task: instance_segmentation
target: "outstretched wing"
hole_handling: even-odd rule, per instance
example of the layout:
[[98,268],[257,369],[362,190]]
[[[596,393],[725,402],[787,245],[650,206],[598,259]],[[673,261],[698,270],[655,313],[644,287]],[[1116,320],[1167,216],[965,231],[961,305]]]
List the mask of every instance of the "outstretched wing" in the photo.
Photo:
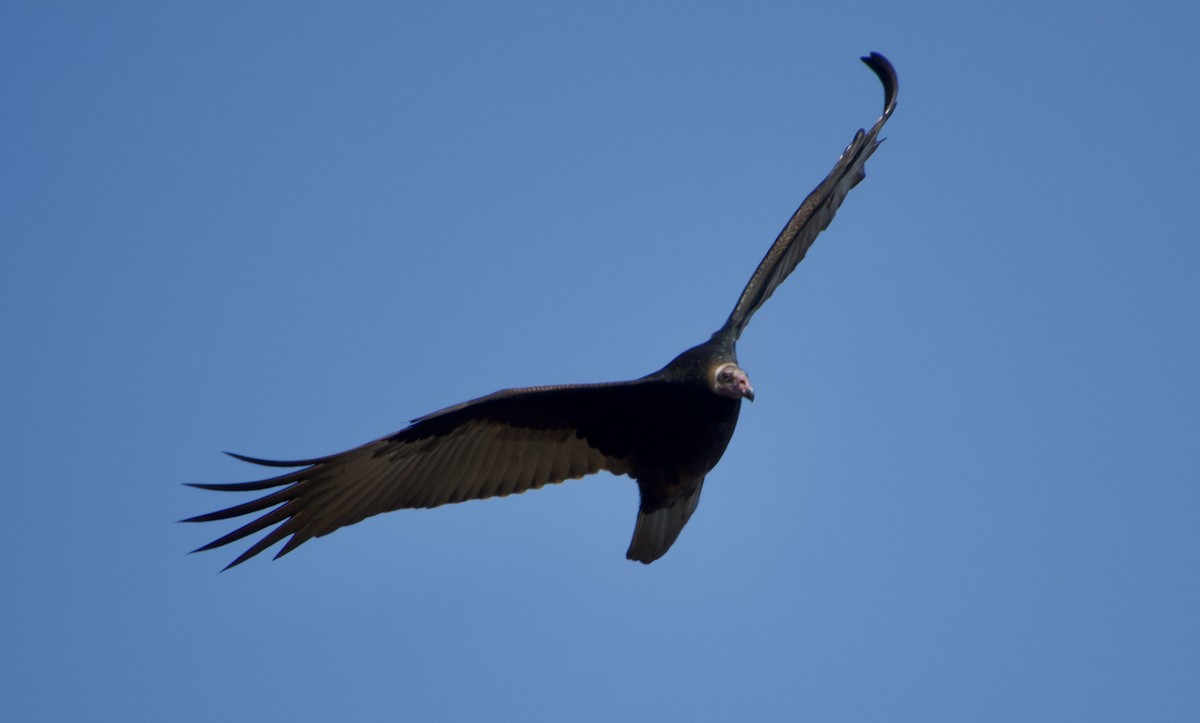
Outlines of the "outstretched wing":
[[797,266],[818,235],[828,226],[849,191],[865,177],[865,163],[879,145],[878,134],[895,109],[898,86],[895,70],[885,57],[876,52],[862,59],[882,81],[885,92],[884,111],[869,132],[858,131],[829,174],[806,198],[783,229],[750,279],[728,319],[716,335],[735,343],[753,314]]
[[196,551],[212,549],[244,538],[277,524],[227,567],[233,567],[290,536],[276,556],[282,556],[308,540],[381,513],[404,508],[420,508],[518,493],[605,470],[618,474],[629,472],[629,455],[640,442],[629,437],[642,427],[636,420],[665,382],[639,379],[631,382],[506,390],[419,418],[402,431],[341,453],[308,460],[274,461],[231,455],[245,461],[272,467],[304,467],[263,481],[229,484],[191,484],[202,489],[241,492],[280,488],[258,499],[184,521],[207,522],[267,511],[259,517]]

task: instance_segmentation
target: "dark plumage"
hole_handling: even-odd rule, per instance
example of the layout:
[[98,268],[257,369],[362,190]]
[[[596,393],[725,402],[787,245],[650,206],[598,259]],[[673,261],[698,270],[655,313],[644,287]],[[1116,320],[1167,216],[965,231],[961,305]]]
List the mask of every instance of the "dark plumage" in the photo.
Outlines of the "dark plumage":
[[865,177],[864,164],[879,144],[878,133],[895,109],[898,84],[895,71],[883,56],[873,53],[863,59],[885,85],[884,111],[869,132],[859,130],[832,170],[795,212],[755,271],[726,322],[707,341],[684,352],[661,369],[638,380],[604,384],[552,386],[505,390],[421,417],[399,432],[338,454],[305,460],[275,461],[232,455],[258,465],[299,469],[266,480],[237,484],[193,484],[202,489],[237,492],[275,490],[257,499],[185,521],[205,522],[264,512],[260,517],[199,549],[219,547],[277,525],[231,563],[229,568],[286,539],[276,558],[309,540],[379,513],[509,495],[605,470],[630,476],[638,482],[641,504],[627,558],[645,563],[658,559],[671,547],[698,504],[705,475],[717,464],[731,439],[743,398],[754,399],[747,375],[737,366],[736,343],[750,318],[798,264],[819,233],[827,227],[849,190]]

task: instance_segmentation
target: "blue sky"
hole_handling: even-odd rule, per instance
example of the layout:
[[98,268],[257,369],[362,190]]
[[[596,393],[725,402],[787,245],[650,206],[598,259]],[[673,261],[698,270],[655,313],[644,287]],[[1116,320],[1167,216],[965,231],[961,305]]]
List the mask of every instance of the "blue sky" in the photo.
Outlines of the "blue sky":
[[[1195,35],[1200,17],[1194,3],[525,4],[8,3],[0,9],[0,184],[0,429],[7,465],[0,717],[9,720],[931,720],[1182,720],[1200,717],[1200,386]],[[218,575],[237,550],[185,555],[229,526],[175,524],[227,501],[180,483],[245,481],[259,472],[218,452],[290,458],[331,453],[393,431],[420,414],[504,387],[631,378],[653,370],[718,327],[780,226],[882,104],[880,85],[857,57],[882,51],[900,72],[900,105],[861,184],[802,265],[748,326],[738,352],[758,391],[688,528],[667,556],[649,568],[623,559],[636,512],[635,485],[606,475],[505,499],[381,516],[308,544],[279,562],[264,558]]]

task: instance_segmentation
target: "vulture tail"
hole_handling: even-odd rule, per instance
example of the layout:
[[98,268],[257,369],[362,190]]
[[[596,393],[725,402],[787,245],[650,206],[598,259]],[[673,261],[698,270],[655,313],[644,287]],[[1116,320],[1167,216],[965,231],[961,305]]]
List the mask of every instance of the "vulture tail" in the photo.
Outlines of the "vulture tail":
[[694,491],[675,498],[665,505],[654,503],[649,507],[644,497],[638,516],[632,540],[626,554],[627,559],[649,564],[663,556],[676,540],[698,505],[703,482],[701,477]]

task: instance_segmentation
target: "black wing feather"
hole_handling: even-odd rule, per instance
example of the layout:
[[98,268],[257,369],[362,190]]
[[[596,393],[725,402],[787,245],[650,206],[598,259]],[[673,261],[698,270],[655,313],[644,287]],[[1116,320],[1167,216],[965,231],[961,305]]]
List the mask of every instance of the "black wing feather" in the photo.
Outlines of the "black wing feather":
[[207,490],[242,492],[282,488],[247,502],[183,521],[210,522],[266,511],[263,515],[195,551],[227,545],[282,522],[232,562],[231,568],[290,536],[277,558],[310,539],[374,515],[396,509],[426,507],[516,493],[606,470],[619,474],[629,472],[630,431],[667,382],[650,379],[631,382],[506,390],[422,417],[397,433],[335,455],[294,462],[279,462],[233,454],[235,458],[272,467],[305,466],[301,469],[261,481],[227,484],[191,484]]
[[725,324],[714,336],[728,342],[736,342],[753,314],[798,265],[818,235],[828,226],[848,192],[865,177],[865,162],[879,145],[878,134],[895,109],[899,83],[894,68],[885,57],[875,52],[861,59],[879,76],[885,91],[884,111],[869,132],[859,130],[830,173],[806,198],[785,226],[753,274]]

